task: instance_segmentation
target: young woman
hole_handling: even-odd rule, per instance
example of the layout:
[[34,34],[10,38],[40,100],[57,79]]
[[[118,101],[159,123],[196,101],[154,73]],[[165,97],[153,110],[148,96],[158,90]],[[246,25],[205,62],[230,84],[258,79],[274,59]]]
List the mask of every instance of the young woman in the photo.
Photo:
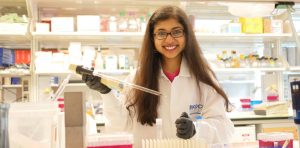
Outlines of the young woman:
[[[233,125],[226,115],[226,111],[230,111],[230,104],[226,95],[217,83],[215,75],[209,66],[201,51],[188,18],[184,11],[177,7],[173,6],[164,6],[155,11],[149,20],[140,53],[138,66],[136,71],[128,77],[127,81],[131,82],[138,85],[161,92],[163,96],[158,96],[134,89],[125,89],[117,99],[111,92],[109,88],[99,82],[99,77],[83,75],[83,79],[89,87],[102,93],[104,114],[107,119],[106,127],[112,130],[125,130],[133,134],[135,141],[134,145],[140,147],[141,139],[152,138],[156,138],[156,130],[155,123],[157,118],[162,119],[162,123],[163,138],[175,138],[177,137],[185,139],[200,137],[206,139],[208,143],[228,143],[233,133]],[[196,129],[193,123],[196,116],[202,116],[203,118],[199,129]],[[196,132],[198,136],[195,136]]]

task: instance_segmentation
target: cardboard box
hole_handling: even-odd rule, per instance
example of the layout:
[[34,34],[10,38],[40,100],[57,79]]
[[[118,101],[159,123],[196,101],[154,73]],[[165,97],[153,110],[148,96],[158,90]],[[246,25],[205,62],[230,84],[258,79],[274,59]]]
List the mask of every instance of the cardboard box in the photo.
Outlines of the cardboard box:
[[50,32],[50,24],[48,23],[36,23],[36,32]]
[[51,20],[51,31],[54,32],[74,32],[74,18],[72,17],[52,17]]
[[263,18],[259,17],[257,18],[240,18],[240,22],[242,25],[242,32],[245,33],[250,33],[248,34],[252,33],[254,34],[255,33],[263,33]]
[[77,31],[86,31],[99,32],[100,30],[100,16],[94,15],[78,15],[77,18]]
[[245,126],[238,126],[234,127],[235,131],[234,135],[231,141],[233,143],[250,142],[255,142],[256,140],[256,134],[255,125],[249,125]]
[[287,123],[273,124],[262,124],[262,132],[266,133],[273,132],[289,132],[294,134],[294,139],[297,140],[298,140],[298,136],[297,129],[296,125],[292,122],[291,123]]
[[284,21],[283,24],[283,33],[292,33],[292,32],[289,21]]
[[283,21],[281,20],[272,20],[271,23],[271,32],[274,33],[283,33]]
[[263,30],[264,30],[263,33],[271,33],[271,19],[266,18],[264,19],[263,20],[264,25]]

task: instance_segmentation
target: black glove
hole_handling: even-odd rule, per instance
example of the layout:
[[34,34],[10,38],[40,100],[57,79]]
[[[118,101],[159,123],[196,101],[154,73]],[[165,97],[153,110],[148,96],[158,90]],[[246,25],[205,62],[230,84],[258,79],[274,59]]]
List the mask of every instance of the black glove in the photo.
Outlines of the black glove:
[[106,94],[110,92],[111,90],[110,88],[100,82],[101,78],[96,76],[86,74],[82,74],[82,79],[86,84],[89,88],[97,91],[103,94]]
[[184,139],[188,139],[193,137],[196,133],[195,127],[192,120],[191,120],[186,112],[183,112],[181,115],[175,122],[177,130],[177,134],[176,132],[177,137]]

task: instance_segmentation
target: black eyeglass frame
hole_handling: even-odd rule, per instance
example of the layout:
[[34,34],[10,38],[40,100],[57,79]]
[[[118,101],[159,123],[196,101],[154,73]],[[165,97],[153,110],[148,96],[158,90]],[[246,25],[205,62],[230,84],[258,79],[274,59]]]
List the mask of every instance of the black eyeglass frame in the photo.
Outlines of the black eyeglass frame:
[[[183,36],[184,36],[185,32],[184,33],[184,29],[180,28],[181,29],[175,29],[169,32],[164,31],[160,31],[156,33],[153,33],[154,37],[155,38],[159,40],[163,40],[167,38],[169,34],[170,36],[171,34],[171,37],[175,38],[179,38]],[[159,33],[163,33],[161,32],[166,33],[165,37],[162,38],[158,37],[157,33],[158,34]],[[175,31],[180,31],[183,32],[179,35],[181,36],[177,36],[173,34],[177,32]]]

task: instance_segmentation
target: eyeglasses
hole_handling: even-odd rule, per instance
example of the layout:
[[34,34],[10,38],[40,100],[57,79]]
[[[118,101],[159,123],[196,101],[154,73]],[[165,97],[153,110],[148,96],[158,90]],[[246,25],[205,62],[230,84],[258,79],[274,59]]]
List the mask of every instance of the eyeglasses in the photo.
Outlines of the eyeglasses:
[[183,36],[184,34],[184,30],[182,29],[175,29],[170,32],[163,31],[159,31],[156,33],[154,33],[154,37],[159,40],[161,40],[166,39],[169,34],[174,38],[178,38]]

